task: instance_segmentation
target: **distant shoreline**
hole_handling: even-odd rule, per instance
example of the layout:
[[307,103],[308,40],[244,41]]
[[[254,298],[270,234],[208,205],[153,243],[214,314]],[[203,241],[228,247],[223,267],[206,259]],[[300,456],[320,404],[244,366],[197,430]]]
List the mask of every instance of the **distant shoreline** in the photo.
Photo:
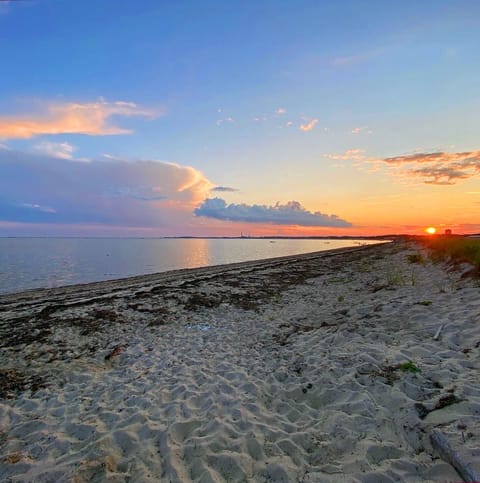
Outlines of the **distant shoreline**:
[[[0,239],[20,239],[24,238],[33,239],[230,239],[234,240],[239,239],[270,240],[268,239],[303,240],[357,240],[408,240],[427,237],[432,235],[398,234],[393,233],[382,235],[360,235],[356,236],[352,235],[298,236],[267,235],[263,236],[193,236],[189,235],[171,236],[78,236],[18,236],[0,235]],[[480,233],[465,233],[461,234],[451,234],[446,236],[465,237],[480,237]],[[443,233],[439,233],[433,236],[445,236]]]

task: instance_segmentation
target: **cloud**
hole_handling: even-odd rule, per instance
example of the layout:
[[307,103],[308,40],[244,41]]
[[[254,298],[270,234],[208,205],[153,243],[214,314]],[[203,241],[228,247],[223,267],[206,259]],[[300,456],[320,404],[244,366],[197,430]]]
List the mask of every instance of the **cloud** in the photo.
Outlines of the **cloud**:
[[367,127],[356,127],[351,130],[352,135],[353,134],[362,134],[360,133],[372,134],[373,132],[372,130]]
[[467,151],[454,153],[442,152],[420,153],[384,158],[380,160],[388,165],[401,167],[401,173],[406,176],[423,178],[423,182],[427,184],[444,185],[451,185],[460,180],[471,178],[480,174],[480,151]]
[[312,119],[306,123],[305,124],[301,124],[299,127],[300,130],[306,132],[313,130],[313,129],[318,122],[318,119],[314,118],[315,119]]
[[275,110],[275,114],[280,115],[286,114],[286,112],[287,112],[285,108],[280,107]]
[[9,222],[62,224],[100,224],[114,226],[149,227],[161,228],[167,226],[180,227],[194,219],[192,213],[195,207],[206,198],[213,184],[200,172],[194,168],[160,161],[95,160],[85,163],[46,155],[0,150],[0,221]]
[[434,185],[453,185],[459,181],[471,178],[480,175],[480,151],[471,151],[451,153],[442,151],[436,152],[421,152],[412,154],[382,158],[368,157],[363,149],[351,149],[339,154],[327,154],[326,157],[335,160],[352,160],[357,162],[368,163],[376,168],[383,167],[389,168],[390,172],[396,176],[403,178],[417,178],[421,179],[423,183]]
[[222,186],[215,186],[217,187],[213,187],[210,191],[215,192],[238,192],[239,190],[235,188]]
[[228,117],[223,119],[219,119],[216,121],[216,125],[219,126],[220,126],[225,123],[234,123],[235,121],[232,117]]
[[440,163],[446,163],[470,161],[478,162],[480,158],[480,151],[471,151],[469,152],[450,153],[444,152],[422,153],[417,153],[393,157],[388,157],[383,159],[384,162],[391,164],[420,163],[429,163],[433,162]]
[[44,206],[38,205],[40,204],[21,203],[19,206],[24,207],[29,209],[38,210],[47,213],[56,213],[56,210],[50,207]]
[[334,154],[330,154],[324,155],[328,158],[334,160],[357,160],[355,161],[363,160],[366,158],[364,149],[360,149],[356,148],[354,149],[350,149],[344,152],[345,153]]
[[156,111],[139,107],[135,103],[120,101],[110,103],[100,98],[97,102],[89,103],[44,103],[40,105],[40,112],[21,116],[0,116],[0,139],[25,139],[40,135],[53,135],[65,133],[71,133],[90,135],[94,136],[128,134],[133,131],[116,126],[109,122],[110,118],[118,116],[129,117],[140,117],[153,118],[161,114],[160,110]]
[[54,157],[65,159],[72,159],[75,147],[67,142],[59,143],[46,141],[42,141],[42,142],[34,146],[34,150],[41,153]]
[[363,63],[373,59],[383,54],[387,50],[386,47],[372,49],[364,52],[359,52],[351,55],[339,56],[335,57],[332,61],[332,66],[338,68],[351,66],[357,64]]
[[233,204],[227,205],[223,199],[219,198],[213,198],[211,199],[206,199],[194,212],[196,216],[200,216],[222,220],[237,222],[260,223],[266,223],[278,225],[293,225],[315,227],[323,226],[336,227],[349,227],[353,225],[335,215],[328,215],[318,212],[310,212],[303,208],[299,202],[295,201],[290,201],[283,205],[278,203],[273,206],[259,205]]

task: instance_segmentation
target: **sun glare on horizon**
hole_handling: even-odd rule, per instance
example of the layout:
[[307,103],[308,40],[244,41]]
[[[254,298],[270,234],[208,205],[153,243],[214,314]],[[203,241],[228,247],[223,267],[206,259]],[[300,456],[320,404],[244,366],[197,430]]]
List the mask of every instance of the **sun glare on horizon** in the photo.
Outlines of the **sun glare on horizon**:
[[425,227],[425,232],[430,235],[434,235],[436,232],[437,231],[435,227],[427,227],[426,229]]

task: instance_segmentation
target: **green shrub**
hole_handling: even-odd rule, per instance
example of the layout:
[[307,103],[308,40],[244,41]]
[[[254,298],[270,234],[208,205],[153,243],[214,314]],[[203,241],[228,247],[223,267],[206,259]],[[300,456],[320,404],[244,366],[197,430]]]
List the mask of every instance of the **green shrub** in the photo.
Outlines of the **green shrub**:
[[399,366],[400,370],[403,372],[417,373],[421,372],[420,368],[419,368],[411,361],[407,361],[409,362],[401,363]]

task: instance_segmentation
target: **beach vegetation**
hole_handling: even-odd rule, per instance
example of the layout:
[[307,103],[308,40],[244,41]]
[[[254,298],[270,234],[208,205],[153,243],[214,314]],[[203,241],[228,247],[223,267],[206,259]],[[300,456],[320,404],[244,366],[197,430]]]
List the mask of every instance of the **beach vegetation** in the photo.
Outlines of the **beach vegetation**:
[[432,301],[428,300],[424,300],[422,301],[416,302],[416,306],[417,305],[429,306],[432,305]]
[[328,279],[328,283],[341,284],[345,283],[349,283],[353,280],[351,278],[347,277],[336,277],[338,278],[333,278],[329,280]]
[[358,271],[362,273],[369,273],[373,271],[374,271],[374,266],[371,259],[365,259],[361,261],[358,266]]
[[424,264],[425,262],[425,258],[419,253],[413,253],[406,256],[408,262],[412,264]]
[[414,269],[412,269],[410,273],[410,282],[412,286],[415,286],[417,281],[417,278],[416,273]]
[[276,302],[280,302],[282,299],[282,294],[280,293],[275,293],[272,297],[273,301]]
[[337,299],[338,302],[342,302],[344,301],[344,297],[343,295],[339,295]]
[[392,286],[395,285],[400,285],[402,286],[406,284],[406,282],[404,274],[401,270],[396,267],[392,267],[394,268],[389,269],[387,273],[387,281],[388,285]]
[[399,365],[399,369],[403,372],[413,373],[413,374],[421,372],[421,369],[411,361],[406,362],[402,363]]
[[422,240],[424,244],[430,251],[430,257],[432,261],[437,262],[447,261],[455,263],[469,263],[473,265],[479,274],[480,272],[480,239],[466,237],[464,236],[439,236],[437,237],[429,237]]

